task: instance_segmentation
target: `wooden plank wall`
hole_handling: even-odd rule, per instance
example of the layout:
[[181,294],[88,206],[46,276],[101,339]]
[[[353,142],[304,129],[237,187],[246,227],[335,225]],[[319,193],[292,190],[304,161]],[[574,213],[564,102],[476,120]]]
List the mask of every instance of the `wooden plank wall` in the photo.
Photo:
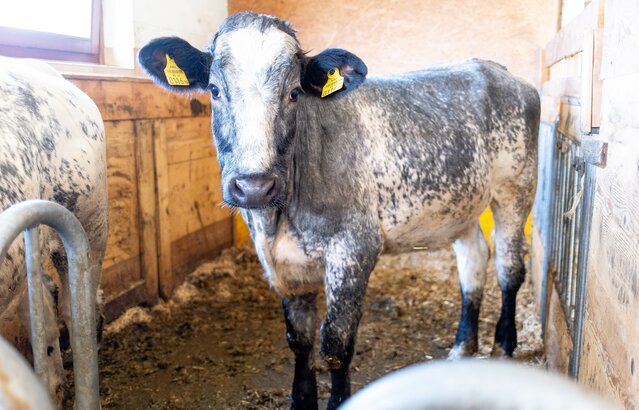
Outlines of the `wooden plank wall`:
[[639,52],[639,3],[634,0],[619,0],[606,2],[602,66],[603,94],[600,137],[608,142],[607,167],[597,170],[588,272],[583,343],[579,380],[629,409],[639,408],[639,273],[636,253],[639,248]]
[[146,80],[126,78],[101,78],[70,75],[66,76],[95,101],[104,119],[106,132],[109,202],[109,235],[106,255],[103,266],[102,283],[107,300],[106,317],[111,319],[130,306],[141,303],[154,304],[159,297],[168,297],[191,269],[201,261],[214,256],[223,248],[232,244],[232,222],[228,211],[219,207],[221,200],[219,173],[211,138],[209,101],[206,95],[185,97],[169,94]]

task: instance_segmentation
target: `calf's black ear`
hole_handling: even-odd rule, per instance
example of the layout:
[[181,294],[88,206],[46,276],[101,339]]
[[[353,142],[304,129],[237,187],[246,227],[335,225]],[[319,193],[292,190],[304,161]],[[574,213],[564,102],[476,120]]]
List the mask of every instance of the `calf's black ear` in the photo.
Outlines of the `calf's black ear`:
[[355,55],[345,50],[341,49],[330,48],[323,51],[317,55],[309,58],[305,58],[302,66],[301,83],[302,87],[306,93],[324,98],[328,98],[351,91],[356,88],[365,80],[367,73],[367,67],[363,61]]
[[164,37],[153,40],[140,49],[138,57],[140,64],[149,76],[158,84],[174,92],[189,92],[201,90],[205,90],[208,86],[209,73],[212,57],[210,53],[200,51],[181,38],[173,37]]

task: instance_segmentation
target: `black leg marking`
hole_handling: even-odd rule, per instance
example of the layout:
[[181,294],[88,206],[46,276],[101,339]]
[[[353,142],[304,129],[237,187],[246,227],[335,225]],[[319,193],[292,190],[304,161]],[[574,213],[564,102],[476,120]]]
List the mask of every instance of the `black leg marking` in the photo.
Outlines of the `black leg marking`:
[[285,316],[288,343],[295,356],[295,369],[292,390],[292,409],[304,410],[309,409],[313,410],[318,408],[317,397],[317,385],[315,373],[313,366],[313,350],[316,320],[316,294],[308,294],[299,297],[282,299],[282,304]]
[[516,312],[516,301],[517,293],[523,282],[525,275],[525,268],[522,267],[517,273],[512,276],[512,282],[502,287],[502,305],[500,318],[496,326],[495,337],[495,345],[499,346],[505,355],[511,357],[517,345]]
[[469,293],[461,292],[462,303],[461,316],[459,323],[453,348],[451,351],[451,358],[462,356],[470,356],[477,352],[478,348],[478,321],[482,297],[482,290]]

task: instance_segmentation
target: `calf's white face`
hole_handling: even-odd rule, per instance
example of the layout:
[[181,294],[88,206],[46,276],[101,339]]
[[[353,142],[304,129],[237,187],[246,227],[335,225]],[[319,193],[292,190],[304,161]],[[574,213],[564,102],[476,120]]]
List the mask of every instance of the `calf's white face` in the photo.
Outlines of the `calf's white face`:
[[222,34],[215,40],[215,49],[209,77],[214,136],[222,169],[224,200],[235,206],[256,207],[277,205],[284,200],[282,196],[286,176],[288,151],[295,131],[296,100],[301,91],[299,46],[292,36],[274,27],[262,31],[255,27],[247,27]]
[[[313,57],[306,57],[301,51],[293,29],[287,23],[273,17],[241,12],[225,20],[206,51],[199,51],[180,38],[160,38],[152,41],[140,50],[139,59],[142,66],[157,83],[173,91],[207,90],[211,93],[212,125],[218,160],[222,169],[223,199],[230,205],[245,208],[282,207],[286,206],[288,172],[297,125],[298,98],[319,98],[329,72],[337,67],[345,80],[338,95],[355,88],[364,81],[367,70],[365,64],[356,56],[344,50],[328,49]],[[165,76],[168,55],[184,74],[187,85],[177,85]]]

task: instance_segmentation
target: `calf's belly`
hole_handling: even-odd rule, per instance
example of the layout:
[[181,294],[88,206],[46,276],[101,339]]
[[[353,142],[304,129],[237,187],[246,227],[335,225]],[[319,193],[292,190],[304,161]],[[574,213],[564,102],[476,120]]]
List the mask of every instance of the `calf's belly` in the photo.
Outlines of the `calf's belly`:
[[490,200],[483,198],[468,202],[473,205],[453,207],[432,207],[413,210],[411,215],[398,224],[396,220],[382,220],[381,223],[384,236],[384,253],[398,253],[409,252],[418,249],[438,249],[449,245],[453,242],[471,227],[478,223],[479,216],[488,205]]

